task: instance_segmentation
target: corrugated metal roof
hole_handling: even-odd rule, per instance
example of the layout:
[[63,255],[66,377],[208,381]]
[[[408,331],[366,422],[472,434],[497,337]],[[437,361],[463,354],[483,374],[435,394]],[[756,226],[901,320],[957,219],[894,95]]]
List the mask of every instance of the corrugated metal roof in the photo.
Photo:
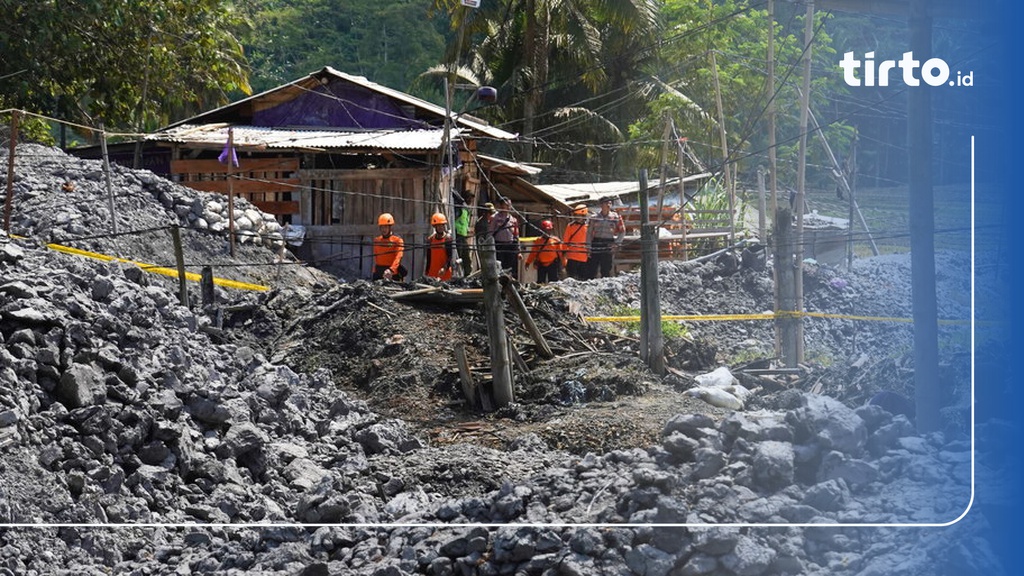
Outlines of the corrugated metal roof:
[[[317,150],[340,149],[411,150],[439,150],[442,146],[445,132],[441,129],[396,131],[392,130],[354,132],[348,131],[275,128],[232,125],[234,145],[240,149],[255,148]],[[198,147],[222,148],[227,141],[229,125],[221,124],[196,125],[184,124],[146,136],[147,140],[178,143]],[[456,138],[461,130],[452,130],[452,138]]]
[[[535,186],[542,192],[567,204],[595,202],[607,196],[621,197],[630,194],[636,195],[640,189],[638,181],[622,181],[618,182],[588,183],[553,184]],[[708,173],[703,173],[682,178],[684,183],[707,178],[712,175]],[[679,181],[678,177],[667,180],[666,186],[676,186]],[[648,182],[648,189],[658,186],[660,182],[656,180]]]
[[542,169],[537,167],[513,161],[486,155],[478,154],[478,158],[485,164],[489,164],[507,169],[506,171],[512,173],[522,175],[535,175],[540,173]]

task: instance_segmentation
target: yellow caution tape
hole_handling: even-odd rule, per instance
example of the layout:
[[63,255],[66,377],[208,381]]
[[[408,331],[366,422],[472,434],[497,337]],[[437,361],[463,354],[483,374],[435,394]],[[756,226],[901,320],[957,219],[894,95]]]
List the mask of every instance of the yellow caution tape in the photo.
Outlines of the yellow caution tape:
[[[51,243],[44,246],[49,249],[63,253],[91,258],[103,261],[114,261],[136,265],[145,271],[177,278],[179,273],[177,269],[158,266],[79,249],[58,244]],[[265,291],[270,290],[267,286],[214,277],[213,284],[228,288],[259,291]],[[202,279],[200,274],[186,272],[185,276],[189,281],[198,282]],[[10,235],[11,238],[20,239],[26,239],[22,236]]]
[[[779,310],[773,313],[745,314],[678,315],[665,315],[661,316],[661,321],[716,321],[759,320],[774,320],[784,318],[793,318],[808,317],[882,322],[894,322],[913,323],[913,318],[864,316],[813,312],[800,312]],[[597,316],[593,317],[584,317],[587,322],[640,322],[640,316],[610,316],[604,317]],[[938,324],[970,324],[965,320],[938,320]]]

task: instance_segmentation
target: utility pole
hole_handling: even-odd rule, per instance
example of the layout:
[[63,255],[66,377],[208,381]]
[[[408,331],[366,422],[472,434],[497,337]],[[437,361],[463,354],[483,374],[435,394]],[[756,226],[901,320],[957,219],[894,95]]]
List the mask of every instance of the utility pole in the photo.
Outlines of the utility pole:
[[[943,426],[940,412],[945,395],[939,378],[936,279],[934,253],[934,202],[931,170],[932,146],[931,115],[931,91],[925,87],[908,89],[909,202],[911,242],[912,310],[914,325],[914,369],[916,421],[919,432],[938,431]],[[932,24],[926,0],[911,0],[909,17],[910,35],[910,49],[920,58],[930,57],[932,50]]]

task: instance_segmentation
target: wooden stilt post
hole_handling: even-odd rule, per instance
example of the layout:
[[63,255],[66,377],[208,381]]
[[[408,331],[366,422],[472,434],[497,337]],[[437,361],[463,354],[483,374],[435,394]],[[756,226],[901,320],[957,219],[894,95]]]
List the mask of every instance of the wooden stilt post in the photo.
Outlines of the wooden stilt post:
[[502,292],[499,281],[494,243],[492,238],[488,237],[480,245],[481,267],[481,277],[484,293],[484,312],[488,331],[491,362],[492,383],[494,399],[497,409],[512,403],[512,377],[504,319]]

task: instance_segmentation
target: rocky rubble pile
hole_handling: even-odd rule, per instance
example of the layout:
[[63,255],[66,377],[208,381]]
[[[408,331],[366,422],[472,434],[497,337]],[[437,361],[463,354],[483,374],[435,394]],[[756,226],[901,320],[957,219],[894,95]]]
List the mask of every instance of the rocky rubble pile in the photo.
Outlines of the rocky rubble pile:
[[[383,417],[358,398],[341,390],[329,370],[288,365],[269,355],[275,336],[259,347],[257,310],[277,300],[292,311],[317,298],[305,285],[330,281],[297,271],[289,294],[221,292],[221,318],[179,304],[174,283],[129,264],[82,259],[45,250],[37,240],[69,239],[74,218],[46,220],[43,205],[34,213],[21,185],[17,199],[21,240],[0,239],[0,489],[0,574],[133,574],[586,575],[877,575],[894,573],[997,574],[1004,572],[985,544],[985,520],[975,514],[942,531],[872,526],[876,524],[945,522],[957,518],[969,501],[970,442],[940,433],[919,437],[907,420],[870,405],[854,409],[830,398],[789,390],[778,402],[780,409],[733,413],[723,418],[687,413],[668,420],[658,444],[581,456],[554,449],[536,436],[524,435],[500,450],[467,443],[431,446],[399,420]],[[125,171],[125,221],[161,225],[183,218],[145,186],[146,172]],[[67,176],[47,163],[20,162],[16,183],[34,179],[31,189],[56,190]],[[190,260],[223,256],[223,244],[197,241],[187,246]],[[399,338],[373,354],[417,342],[419,326],[392,324]],[[238,261],[266,262],[275,252],[249,245]],[[626,279],[593,283],[592,298],[606,290],[629,290]],[[331,310],[309,306],[329,317],[346,318],[359,310],[343,304]],[[69,169],[87,170],[87,163],[50,153]],[[718,523],[759,524],[754,527],[700,525]],[[340,359],[358,351],[339,346]],[[204,207],[217,199],[195,194]]]

